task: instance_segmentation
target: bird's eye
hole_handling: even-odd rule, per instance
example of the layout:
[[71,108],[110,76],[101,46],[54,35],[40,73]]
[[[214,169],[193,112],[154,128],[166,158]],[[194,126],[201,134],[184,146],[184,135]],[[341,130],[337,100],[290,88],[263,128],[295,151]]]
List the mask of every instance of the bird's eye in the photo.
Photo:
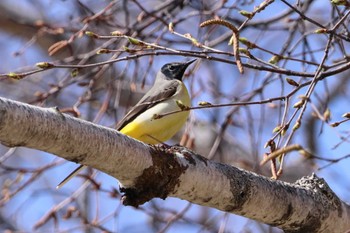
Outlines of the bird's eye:
[[171,65],[168,67],[170,71],[174,71],[175,70],[175,66]]

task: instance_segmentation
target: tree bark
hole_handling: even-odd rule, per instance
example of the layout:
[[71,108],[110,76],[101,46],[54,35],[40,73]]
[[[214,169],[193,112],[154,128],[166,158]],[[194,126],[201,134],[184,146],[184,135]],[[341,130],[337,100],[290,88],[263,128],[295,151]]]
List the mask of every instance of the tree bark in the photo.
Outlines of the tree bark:
[[323,179],[319,178],[315,175],[304,177],[293,184],[274,180],[231,166],[211,161],[183,147],[150,146],[121,134],[115,130],[101,126],[63,114],[56,108],[41,108],[18,102],[0,98],[0,141],[8,147],[23,146],[49,152],[65,159],[93,167],[118,179],[122,186],[120,190],[125,193],[122,200],[125,205],[137,206],[146,202],[155,197],[165,198],[169,196],[181,198],[197,204],[211,207],[250,218],[282,229],[287,232],[344,232],[350,229],[350,207],[335,195]]

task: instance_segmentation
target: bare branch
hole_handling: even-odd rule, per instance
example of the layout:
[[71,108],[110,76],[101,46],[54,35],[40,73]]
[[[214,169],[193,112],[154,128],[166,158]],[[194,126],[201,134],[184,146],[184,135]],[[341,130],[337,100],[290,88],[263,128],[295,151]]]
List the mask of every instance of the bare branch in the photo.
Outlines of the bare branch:
[[[181,147],[151,147],[121,134],[115,130],[93,124],[61,113],[55,108],[45,109],[0,98],[0,141],[8,146],[24,146],[37,149],[56,154],[63,158],[96,168],[117,178],[123,186],[121,189],[124,193],[123,204],[137,206],[155,197],[165,198],[171,196],[187,200],[197,204],[213,207],[228,212],[242,215],[286,230],[320,232],[336,228],[343,231],[349,228],[350,208],[333,193],[325,182],[314,175],[300,180],[294,184],[271,180],[265,177],[227,165],[214,162]],[[309,207],[306,212],[304,205]]]

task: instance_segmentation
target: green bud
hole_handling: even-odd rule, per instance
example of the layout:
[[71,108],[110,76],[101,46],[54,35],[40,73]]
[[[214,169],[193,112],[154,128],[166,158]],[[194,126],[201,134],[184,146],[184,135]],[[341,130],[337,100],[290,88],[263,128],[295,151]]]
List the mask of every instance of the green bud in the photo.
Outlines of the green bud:
[[304,105],[305,101],[303,100],[301,100],[299,101],[293,105],[293,108],[300,108]]
[[282,126],[280,125],[278,126],[277,126],[273,129],[273,133],[279,132],[281,130]]
[[301,124],[298,120],[293,127],[292,130],[294,131],[300,128]]
[[99,36],[93,32],[89,31],[85,31],[85,35],[90,36],[88,37],[97,38],[95,39],[99,38]]
[[331,3],[338,6],[349,6],[349,4],[347,0],[331,0]]
[[111,35],[114,36],[123,36],[124,34],[122,32],[118,31],[115,31],[111,32]]
[[129,42],[132,44],[137,45],[141,45],[142,44],[141,41],[140,41],[137,39],[130,37],[128,37]]
[[294,86],[298,87],[299,85],[297,82],[292,79],[288,78],[286,78],[287,83],[293,86]]
[[208,102],[204,101],[202,101],[198,102],[198,105],[201,106],[212,106],[212,104]]
[[323,117],[326,122],[330,120],[331,116],[331,113],[329,108],[327,108],[323,114]]
[[11,72],[7,74],[7,77],[14,79],[20,80],[20,79],[24,78],[24,75],[19,74],[12,72]]
[[71,75],[73,78],[78,76],[79,72],[79,70],[78,69],[74,69],[71,71]]
[[253,49],[257,47],[257,45],[251,42],[246,38],[244,37],[240,37],[239,40],[240,42],[248,47],[248,49]]
[[168,26],[168,30],[172,33],[174,32],[174,26],[173,22],[170,22]]
[[106,54],[110,53],[110,50],[108,49],[101,49],[97,51],[96,54]]
[[275,65],[276,64],[281,60],[281,57],[276,55],[274,55],[268,62],[271,64]]
[[40,63],[36,63],[36,66],[39,68],[43,69],[47,69],[53,67],[54,65],[50,63],[46,62],[38,62]]
[[324,28],[320,28],[322,29],[318,29],[314,31],[316,34],[323,34],[328,32],[328,29]]
[[253,18],[254,14],[254,13],[243,10],[239,11],[240,14],[250,19]]
[[183,104],[181,100],[176,100],[176,103],[181,110],[188,110],[189,108],[189,107]]

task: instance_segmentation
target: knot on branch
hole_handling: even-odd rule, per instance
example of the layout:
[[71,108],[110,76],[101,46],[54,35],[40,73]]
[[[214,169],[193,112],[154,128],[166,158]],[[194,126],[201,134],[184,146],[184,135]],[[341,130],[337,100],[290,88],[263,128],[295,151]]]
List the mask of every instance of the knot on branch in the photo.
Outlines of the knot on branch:
[[[314,173],[310,176],[305,176],[295,182],[295,184],[306,189],[311,191],[314,193],[314,197],[318,199],[318,203],[319,202],[323,203],[323,206],[328,206],[332,209],[337,209],[341,212],[341,201],[337,196],[331,189],[324,179],[319,177],[315,174]],[[341,214],[339,211],[339,216],[341,216]]]
[[[136,207],[156,197],[164,199],[173,192],[180,182],[180,176],[185,172],[188,167],[188,164],[196,165],[196,160],[192,157],[197,155],[186,148],[179,146],[171,146],[162,145],[158,146],[151,146],[150,153],[152,157],[153,165],[143,171],[143,173],[137,178],[133,187],[121,187],[120,189],[124,194],[122,198],[122,204]],[[180,161],[177,156],[181,156],[188,162],[185,164]]]

